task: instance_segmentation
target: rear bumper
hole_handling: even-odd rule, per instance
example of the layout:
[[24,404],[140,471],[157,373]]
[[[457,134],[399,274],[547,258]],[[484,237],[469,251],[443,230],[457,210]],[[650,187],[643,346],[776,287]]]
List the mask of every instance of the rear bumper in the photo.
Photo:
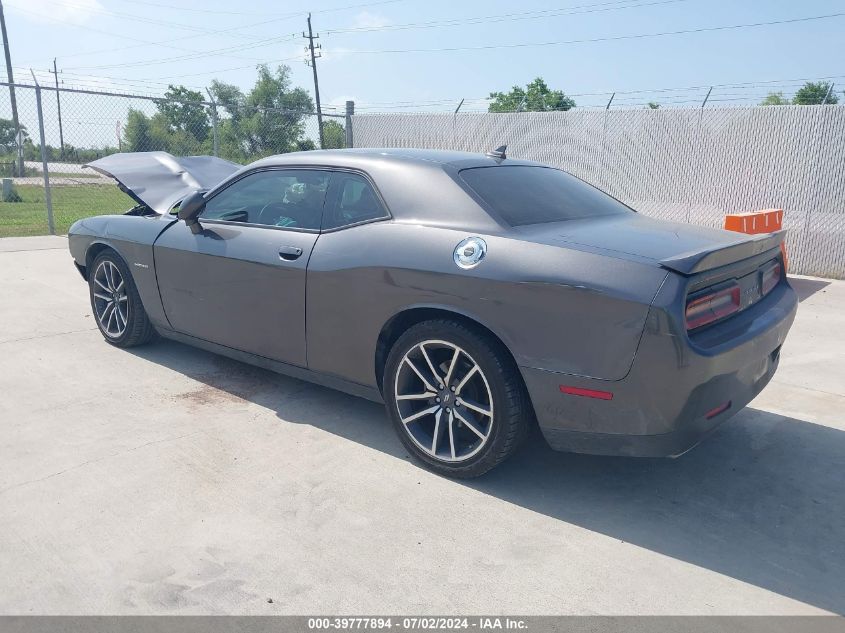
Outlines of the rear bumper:
[[[797,297],[785,281],[756,306],[731,324],[732,334],[727,341],[705,347],[697,345],[663,309],[653,307],[631,370],[623,380],[605,381],[522,367],[522,372],[542,431],[551,447],[557,450],[593,454],[653,457],[678,455],[687,451],[749,403],[770,381],[778,365],[780,350],[796,314]],[[599,399],[562,393],[560,386],[566,386],[613,393],[612,399]]]

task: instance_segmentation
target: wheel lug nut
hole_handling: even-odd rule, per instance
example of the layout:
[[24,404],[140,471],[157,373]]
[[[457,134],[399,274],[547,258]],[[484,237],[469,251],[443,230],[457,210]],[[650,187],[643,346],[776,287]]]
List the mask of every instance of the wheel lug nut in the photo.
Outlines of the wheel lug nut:
[[440,403],[441,400],[440,397],[436,397],[436,399],[435,399],[437,403]]
[[456,389],[455,385],[452,385],[450,388],[453,393]]

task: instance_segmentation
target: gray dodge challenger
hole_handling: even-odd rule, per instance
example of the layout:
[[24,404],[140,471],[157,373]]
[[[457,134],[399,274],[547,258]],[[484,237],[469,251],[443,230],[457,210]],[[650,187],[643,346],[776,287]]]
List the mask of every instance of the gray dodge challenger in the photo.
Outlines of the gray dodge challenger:
[[485,155],[408,149],[365,149],[304,152],[268,157],[244,167],[213,157],[175,157],[163,152],[113,154],[88,166],[111,177],[138,205],[124,214],[86,218],[69,229],[70,253],[87,284],[97,324],[106,341],[122,348],[146,343],[158,335],[383,403],[399,437],[409,451],[433,470],[455,477],[479,476],[510,456],[535,423],[553,449],[605,455],[676,456],[688,450],[757,395],[772,377],[798,302],[786,278],[780,249],[783,233],[752,236],[648,218],[566,172],[536,163],[508,158],[504,146]]

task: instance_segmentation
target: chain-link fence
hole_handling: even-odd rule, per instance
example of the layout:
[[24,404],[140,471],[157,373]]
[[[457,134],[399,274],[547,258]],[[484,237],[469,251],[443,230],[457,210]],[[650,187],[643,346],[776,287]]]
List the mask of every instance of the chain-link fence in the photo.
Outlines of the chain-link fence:
[[0,205],[0,236],[20,235],[63,234],[74,221],[85,216],[122,212],[136,203],[114,185],[113,181],[82,165],[115,152],[165,151],[175,155],[216,155],[241,164],[274,154],[321,148],[346,147],[347,116],[323,113],[322,136],[315,112],[283,110],[234,102],[186,101],[114,93],[20,85],[14,85],[19,126],[15,127],[9,84],[0,84],[0,178],[4,179]]
[[845,106],[801,106],[663,109],[504,113],[352,114],[351,102],[345,115],[323,114],[322,133],[314,112],[266,108],[235,102],[185,101],[124,94],[20,85],[15,86],[20,132],[14,127],[9,84],[0,84],[0,178],[4,179],[0,207],[0,236],[63,233],[79,217],[124,211],[135,203],[108,179],[81,165],[113,152],[164,150],[175,155],[216,155],[243,164],[268,155],[317,148],[358,147],[425,147],[483,152],[507,143],[509,156],[536,160],[566,169],[650,216],[721,227],[725,213],[783,207],[791,272],[845,279]]
[[563,168],[648,215],[721,228],[725,214],[771,208],[783,208],[791,272],[845,279],[845,107],[828,105],[691,109],[579,110],[556,112],[437,114],[362,114],[351,117],[356,147],[421,147],[484,152],[507,143],[510,157],[531,159]]

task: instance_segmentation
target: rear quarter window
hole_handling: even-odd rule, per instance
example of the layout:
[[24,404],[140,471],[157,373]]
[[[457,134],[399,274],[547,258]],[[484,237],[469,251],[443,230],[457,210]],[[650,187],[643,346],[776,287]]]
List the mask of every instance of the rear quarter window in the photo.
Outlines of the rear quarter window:
[[567,173],[553,168],[538,166],[501,166],[463,169],[458,175],[503,221],[512,226],[516,226],[628,213],[633,212],[630,208],[602,191]]

